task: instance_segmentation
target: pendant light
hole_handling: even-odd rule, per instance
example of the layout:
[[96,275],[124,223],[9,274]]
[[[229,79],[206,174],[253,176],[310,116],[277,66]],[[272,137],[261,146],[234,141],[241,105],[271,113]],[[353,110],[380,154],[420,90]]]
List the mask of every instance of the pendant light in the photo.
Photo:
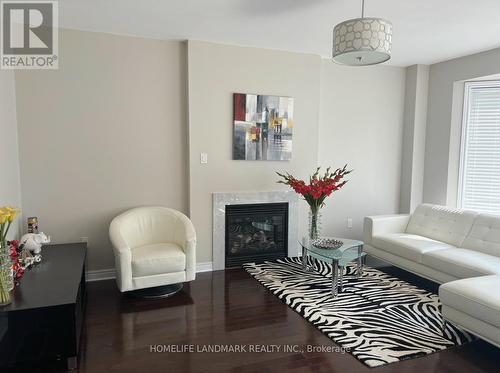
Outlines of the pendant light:
[[358,66],[372,65],[382,63],[390,59],[391,55],[392,33],[392,23],[386,20],[379,18],[364,18],[364,0],[362,0],[362,7],[361,18],[358,18],[345,21],[335,26],[333,32],[333,47],[332,58],[334,62],[345,65]]

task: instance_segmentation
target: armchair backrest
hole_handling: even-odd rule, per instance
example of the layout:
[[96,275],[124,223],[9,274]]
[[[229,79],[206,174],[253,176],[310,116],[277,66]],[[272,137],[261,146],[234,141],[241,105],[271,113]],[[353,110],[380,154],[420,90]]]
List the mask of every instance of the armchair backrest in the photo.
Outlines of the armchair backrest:
[[132,249],[139,246],[169,242],[175,242],[175,233],[179,219],[185,217],[182,213],[176,210],[164,207],[138,207],[130,210],[116,217],[112,223],[118,226],[121,235],[127,244]]

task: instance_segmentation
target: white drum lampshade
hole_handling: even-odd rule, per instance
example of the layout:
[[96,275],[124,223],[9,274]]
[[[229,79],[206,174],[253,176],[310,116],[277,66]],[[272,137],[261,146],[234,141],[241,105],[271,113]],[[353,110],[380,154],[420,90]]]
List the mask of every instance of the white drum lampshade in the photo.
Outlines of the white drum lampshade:
[[345,21],[335,26],[333,33],[333,48],[332,57],[334,62],[345,65],[360,66],[378,64],[389,60],[391,56],[392,32],[392,23],[386,20],[379,18],[358,18]]

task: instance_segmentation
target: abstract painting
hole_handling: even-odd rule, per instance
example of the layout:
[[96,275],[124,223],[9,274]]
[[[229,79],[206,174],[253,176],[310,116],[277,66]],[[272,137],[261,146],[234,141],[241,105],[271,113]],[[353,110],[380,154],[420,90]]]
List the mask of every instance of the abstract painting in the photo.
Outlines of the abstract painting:
[[233,97],[234,111],[233,117],[234,133],[233,160],[266,160],[273,161],[290,160],[292,155],[293,123],[293,98],[290,97],[235,93]]

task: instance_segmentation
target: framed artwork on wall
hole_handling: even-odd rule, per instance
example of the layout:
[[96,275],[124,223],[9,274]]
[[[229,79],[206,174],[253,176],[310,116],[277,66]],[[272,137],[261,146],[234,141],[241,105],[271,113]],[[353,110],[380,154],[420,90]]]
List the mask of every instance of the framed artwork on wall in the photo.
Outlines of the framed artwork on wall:
[[290,160],[292,156],[293,126],[293,98],[289,97],[238,93],[233,93],[233,129],[234,133],[233,146],[233,160],[257,160],[280,161]]

